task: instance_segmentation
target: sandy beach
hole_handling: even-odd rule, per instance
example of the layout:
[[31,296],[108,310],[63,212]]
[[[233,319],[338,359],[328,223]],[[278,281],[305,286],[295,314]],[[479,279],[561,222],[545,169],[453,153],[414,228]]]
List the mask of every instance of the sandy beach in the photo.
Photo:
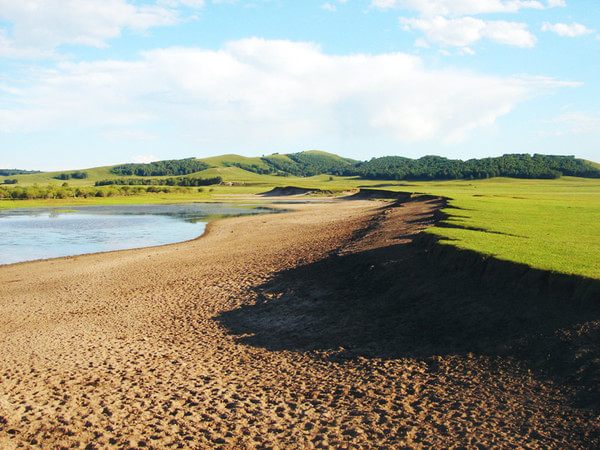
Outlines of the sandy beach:
[[439,200],[424,197],[397,206],[380,201],[361,200],[291,205],[296,212],[225,219],[211,223],[204,237],[180,244],[1,266],[0,276],[0,448],[479,448],[591,448],[600,446],[596,364],[599,312],[561,304],[561,299],[527,299],[509,286],[491,289],[469,274],[434,266],[423,247],[412,240],[432,222]]

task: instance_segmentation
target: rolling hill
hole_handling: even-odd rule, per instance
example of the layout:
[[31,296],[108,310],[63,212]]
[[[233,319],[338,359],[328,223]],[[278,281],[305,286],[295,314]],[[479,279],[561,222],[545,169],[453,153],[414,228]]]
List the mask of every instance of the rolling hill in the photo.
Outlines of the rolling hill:
[[415,181],[455,179],[481,179],[499,177],[530,179],[553,179],[565,176],[600,178],[600,165],[570,156],[559,156],[519,154],[511,154],[493,158],[473,159],[466,161],[449,159],[438,156],[427,156],[417,159],[394,156],[375,158],[368,161],[358,161],[315,150],[296,153],[280,154],[258,157],[248,157],[232,154],[199,159],[193,158],[159,161],[146,164],[126,164],[60,172],[19,173],[14,169],[4,173],[15,173],[9,177],[0,178],[0,183],[27,186],[35,184],[61,184],[66,181],[72,186],[93,186],[96,182],[125,177],[130,179],[138,177],[171,177],[175,176],[209,178],[220,177],[224,183],[251,184],[255,183],[281,185],[283,177],[299,177],[330,176],[357,177],[367,180],[408,180]]

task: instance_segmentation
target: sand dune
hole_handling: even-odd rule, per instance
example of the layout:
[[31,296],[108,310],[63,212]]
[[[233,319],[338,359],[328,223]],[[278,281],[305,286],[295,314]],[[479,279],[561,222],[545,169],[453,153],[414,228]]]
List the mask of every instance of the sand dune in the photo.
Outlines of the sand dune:
[[[581,390],[517,355],[528,350],[529,336],[521,329],[537,319],[513,304],[510,314],[503,305],[513,292],[490,293],[463,274],[445,274],[429,267],[424,250],[411,242],[416,234],[431,223],[436,200],[428,198],[393,207],[388,202],[358,201],[293,205],[294,213],[234,218],[212,223],[203,239],[164,247],[73,257],[0,267],[0,447],[87,448],[355,448],[482,447],[583,448],[600,445],[596,405],[578,406],[576,401]],[[552,322],[556,328],[573,326],[581,317],[570,316],[569,322]],[[522,324],[501,326],[523,316]],[[458,293],[468,287],[472,294],[463,298]],[[537,335],[554,331],[535,327]]]

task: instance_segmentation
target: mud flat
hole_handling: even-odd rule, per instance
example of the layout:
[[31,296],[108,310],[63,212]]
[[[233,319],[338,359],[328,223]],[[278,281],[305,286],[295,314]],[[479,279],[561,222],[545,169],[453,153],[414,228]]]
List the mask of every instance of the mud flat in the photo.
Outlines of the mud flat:
[[413,198],[401,205],[365,200],[294,205],[295,213],[234,218],[211,223],[205,236],[195,241],[161,247],[0,266],[0,447],[135,448],[245,448],[502,447],[587,448],[600,446],[597,394],[598,312],[586,305],[570,306],[558,297],[528,295],[510,286],[491,287],[471,276],[468,268],[450,269],[432,262],[429,248],[414,240],[422,229],[432,224],[437,199]]

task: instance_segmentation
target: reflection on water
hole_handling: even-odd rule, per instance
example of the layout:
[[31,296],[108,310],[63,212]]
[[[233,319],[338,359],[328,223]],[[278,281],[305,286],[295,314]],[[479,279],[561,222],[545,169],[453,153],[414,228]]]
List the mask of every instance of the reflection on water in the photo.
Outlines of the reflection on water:
[[250,207],[215,204],[175,204],[167,205],[87,206],[62,209],[36,208],[32,209],[0,210],[0,264],[8,264],[18,262],[90,253],[155,246],[186,241],[200,236],[204,231],[207,222],[215,218],[246,214],[255,214],[275,211],[262,207]]

